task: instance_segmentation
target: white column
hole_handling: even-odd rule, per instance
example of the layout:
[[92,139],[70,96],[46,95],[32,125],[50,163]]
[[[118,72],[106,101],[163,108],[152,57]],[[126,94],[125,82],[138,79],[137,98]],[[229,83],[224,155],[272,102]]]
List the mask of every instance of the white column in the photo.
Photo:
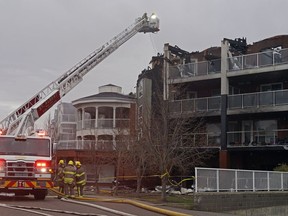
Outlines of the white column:
[[113,128],[117,127],[116,126],[116,107],[113,107]]
[[82,129],[84,129],[85,121],[85,110],[86,109],[82,108]]
[[95,107],[95,113],[96,111],[95,116],[95,128],[98,128],[98,107]]

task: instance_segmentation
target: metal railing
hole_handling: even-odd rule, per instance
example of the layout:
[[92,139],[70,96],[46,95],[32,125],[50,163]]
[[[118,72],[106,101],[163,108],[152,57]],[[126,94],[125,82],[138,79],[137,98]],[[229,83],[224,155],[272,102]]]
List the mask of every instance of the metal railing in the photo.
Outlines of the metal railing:
[[271,91],[263,92],[259,92],[243,94],[231,95],[228,96],[228,109],[240,109],[252,107],[256,108],[266,106],[270,106],[287,105],[288,103],[288,90],[286,89],[284,90]]
[[226,192],[257,191],[281,191],[288,190],[288,172],[265,171],[251,170],[243,170],[225,169],[207,168],[203,168],[195,167],[195,192]]
[[228,58],[229,68],[228,72],[229,71],[233,71],[249,69],[264,67],[272,66],[282,64],[287,64],[288,62],[288,49],[283,49],[279,50],[271,50],[263,52],[256,53],[250,54],[245,55],[235,56]]
[[[288,64],[288,49],[282,49],[274,50],[270,50],[263,52],[256,53],[244,55],[235,56],[227,58],[228,64],[228,72],[249,69],[265,67],[283,64]],[[221,73],[221,59],[214,59],[216,60],[198,62],[185,64],[181,64],[174,66],[169,67],[169,79],[175,79],[191,77],[207,75],[218,73]]]
[[216,60],[197,62],[195,63],[181,64],[174,66],[169,67],[169,79],[173,79],[190,77],[206,75],[218,73],[221,73],[221,59],[216,59]]
[[[288,90],[286,89],[284,90],[270,91],[262,92],[258,92],[242,94],[232,95],[228,95],[228,105],[227,109],[230,110],[250,108],[272,107],[284,105],[288,105]],[[213,97],[195,98],[191,99],[177,100],[173,100],[169,101],[169,111],[172,113],[198,112],[216,111],[220,111],[221,107],[221,96],[215,96]]]
[[185,143],[183,143],[179,144],[184,146],[183,147],[205,147],[220,147],[220,133],[192,133],[194,134],[189,134],[189,137],[184,137],[183,135],[182,139],[185,140]]
[[54,145],[54,150],[77,150],[104,151],[111,151],[116,150],[121,148],[122,151],[125,147],[125,149],[129,149],[129,142],[122,141],[104,140],[97,140],[99,141],[91,140],[69,140],[65,141],[60,141]]
[[215,97],[196,98],[192,99],[178,100],[169,101],[169,111],[172,113],[176,113],[195,112],[200,112],[215,111],[219,111],[221,107],[221,99],[220,95]]
[[274,130],[263,130],[241,131],[231,131],[227,132],[227,146],[230,147],[235,147],[239,146],[240,147],[247,146],[252,147],[259,146],[263,146],[284,145],[288,145],[288,129],[276,129]]

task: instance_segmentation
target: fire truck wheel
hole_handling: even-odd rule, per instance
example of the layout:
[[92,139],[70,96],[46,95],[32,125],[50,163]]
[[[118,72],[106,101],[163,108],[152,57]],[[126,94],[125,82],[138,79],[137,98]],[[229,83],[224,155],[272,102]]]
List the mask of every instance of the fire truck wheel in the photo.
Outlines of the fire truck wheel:
[[37,200],[44,200],[46,196],[47,192],[44,190],[42,191],[36,191],[34,194],[34,199]]

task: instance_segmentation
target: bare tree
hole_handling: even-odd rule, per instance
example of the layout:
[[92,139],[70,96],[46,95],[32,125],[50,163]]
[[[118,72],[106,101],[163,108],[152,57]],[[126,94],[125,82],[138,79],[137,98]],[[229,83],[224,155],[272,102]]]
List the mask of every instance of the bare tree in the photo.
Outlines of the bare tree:
[[173,116],[169,111],[168,101],[163,101],[159,93],[157,97],[154,101],[153,108],[151,112],[150,118],[146,118],[141,125],[141,129],[143,132],[142,136],[145,142],[147,142],[145,146],[147,152],[150,156],[147,163],[150,163],[150,167],[156,167],[161,176],[161,182],[162,190],[161,195],[162,201],[166,201],[166,192],[169,174],[173,171],[177,170],[180,173],[184,173],[196,165],[200,164],[209,157],[208,150],[207,148],[202,148],[206,143],[206,136],[197,136],[204,130],[204,126],[202,118],[195,115],[193,116]]

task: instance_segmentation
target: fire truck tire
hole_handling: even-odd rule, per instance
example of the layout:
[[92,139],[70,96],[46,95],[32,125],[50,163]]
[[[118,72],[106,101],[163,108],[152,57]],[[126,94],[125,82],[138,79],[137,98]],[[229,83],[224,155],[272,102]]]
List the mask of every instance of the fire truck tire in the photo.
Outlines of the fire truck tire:
[[23,191],[17,191],[16,193],[15,191],[15,196],[24,196],[29,195],[29,192]]
[[47,191],[45,190],[38,190],[40,191],[35,191],[34,194],[34,199],[37,200],[44,200],[47,194]]

